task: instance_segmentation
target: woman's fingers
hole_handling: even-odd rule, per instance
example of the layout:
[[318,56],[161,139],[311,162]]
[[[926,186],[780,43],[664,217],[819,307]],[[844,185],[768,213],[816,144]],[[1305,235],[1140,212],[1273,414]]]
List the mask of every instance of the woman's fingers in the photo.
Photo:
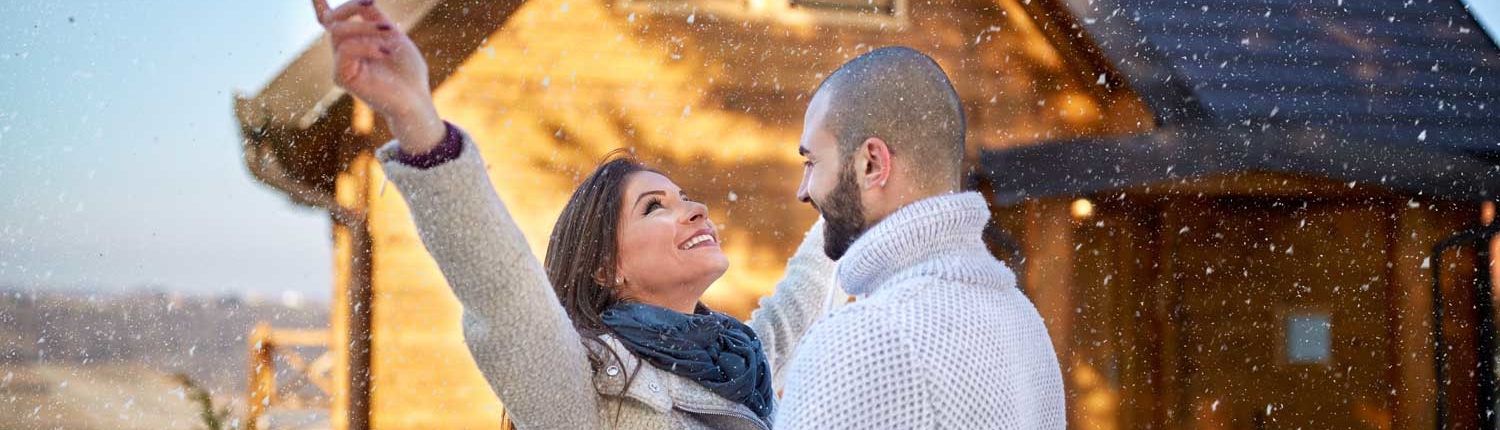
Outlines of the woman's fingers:
[[371,22],[387,22],[389,21],[374,3],[374,0],[354,0],[340,6],[328,13],[327,23],[334,23],[348,20],[355,16],[361,17],[364,21]]
[[[373,0],[370,0],[366,7],[360,8],[357,12],[365,21],[374,22],[391,22],[384,14],[379,7],[374,5]],[[355,0],[359,2],[364,0]]]
[[427,67],[412,41],[384,15],[372,0],[354,0],[329,10],[327,0],[311,0],[328,35],[334,52],[334,82],[382,114],[412,112],[431,104],[427,82]]
[[346,57],[358,60],[375,61],[386,61],[394,51],[383,38],[369,37],[350,38],[334,47],[341,59]]
[[369,70],[370,65],[374,63],[387,60],[392,50],[384,46],[384,39],[368,37],[350,38],[335,46],[337,62],[336,83],[346,87],[357,79],[363,73]]
[[369,0],[353,0],[345,3],[327,13],[326,18],[326,23],[330,24],[346,20],[360,14],[360,9],[370,8],[373,7],[373,1]]
[[327,0],[311,0],[318,20],[323,26],[327,27],[329,23],[328,19],[329,7]]
[[327,27],[335,46],[339,44],[344,40],[361,37],[370,37],[383,38],[393,33],[394,28],[392,24],[385,22],[343,21],[336,22]]

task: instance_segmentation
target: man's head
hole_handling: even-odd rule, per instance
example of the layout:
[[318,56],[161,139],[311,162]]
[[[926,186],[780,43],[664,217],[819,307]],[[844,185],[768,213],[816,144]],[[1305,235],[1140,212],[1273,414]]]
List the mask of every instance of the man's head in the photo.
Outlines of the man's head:
[[799,150],[806,160],[798,198],[819,210],[825,220],[825,254],[838,260],[863,231],[912,201],[959,190],[965,147],[965,122],[960,100],[944,72],[930,57],[907,47],[886,47],[864,54],[841,66],[820,85],[806,112]]

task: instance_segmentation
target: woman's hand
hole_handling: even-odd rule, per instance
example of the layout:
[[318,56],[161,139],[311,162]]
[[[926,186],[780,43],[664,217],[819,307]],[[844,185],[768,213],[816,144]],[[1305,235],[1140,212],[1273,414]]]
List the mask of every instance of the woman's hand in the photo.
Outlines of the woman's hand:
[[320,22],[329,34],[334,52],[334,73],[335,83],[366,103],[386,120],[403,151],[409,154],[423,154],[436,146],[444,136],[446,129],[433,104],[427,66],[415,44],[382,13],[372,0],[353,0],[331,11],[326,0],[312,0]]

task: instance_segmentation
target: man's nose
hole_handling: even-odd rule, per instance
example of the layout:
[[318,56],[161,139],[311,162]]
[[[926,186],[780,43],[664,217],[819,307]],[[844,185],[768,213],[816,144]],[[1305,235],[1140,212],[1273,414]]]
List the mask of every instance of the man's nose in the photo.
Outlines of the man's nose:
[[809,190],[809,183],[808,179],[809,175],[806,171],[797,191],[796,197],[798,201],[805,203],[811,203],[811,200]]

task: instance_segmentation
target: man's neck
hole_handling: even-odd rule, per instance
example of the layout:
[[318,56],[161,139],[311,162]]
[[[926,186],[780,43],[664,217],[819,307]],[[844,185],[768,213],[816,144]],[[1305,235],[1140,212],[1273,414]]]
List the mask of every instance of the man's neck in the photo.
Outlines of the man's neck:
[[894,192],[887,204],[879,208],[867,208],[865,225],[871,228],[887,218],[892,214],[915,202],[934,197],[953,194],[960,191],[952,189],[930,190],[923,190],[903,187],[907,188]]

